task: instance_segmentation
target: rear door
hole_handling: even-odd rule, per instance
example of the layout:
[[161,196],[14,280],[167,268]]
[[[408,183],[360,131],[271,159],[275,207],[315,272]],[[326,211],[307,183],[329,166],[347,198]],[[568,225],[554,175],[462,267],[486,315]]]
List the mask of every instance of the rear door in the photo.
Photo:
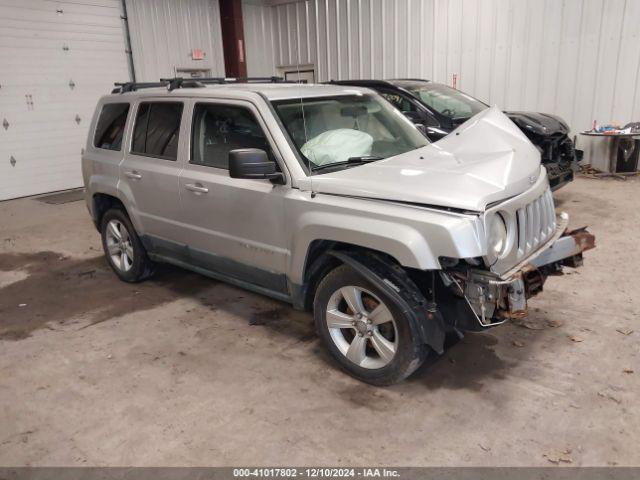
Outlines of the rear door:
[[192,263],[207,269],[278,292],[286,292],[285,267],[288,254],[286,231],[284,224],[284,196],[290,187],[286,185],[275,185],[267,180],[241,179],[230,178],[228,171],[228,155],[231,150],[243,148],[257,148],[265,150],[269,156],[281,166],[283,165],[257,109],[249,102],[208,100],[194,102],[191,133],[191,149],[180,178],[180,188],[184,241],[188,244]]
[[130,137],[129,147],[120,169],[120,188],[128,199],[130,214],[135,217],[142,234],[161,244],[165,242],[175,242],[179,235],[179,217],[180,213],[179,192],[179,175],[181,168],[181,163],[177,161],[181,134],[182,118],[184,111],[184,102],[177,100],[146,99],[135,104],[135,119]]

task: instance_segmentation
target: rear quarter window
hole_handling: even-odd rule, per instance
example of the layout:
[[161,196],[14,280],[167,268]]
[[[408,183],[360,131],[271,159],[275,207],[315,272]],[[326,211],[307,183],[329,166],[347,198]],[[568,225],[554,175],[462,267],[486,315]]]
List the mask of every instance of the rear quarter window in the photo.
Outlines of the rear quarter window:
[[121,150],[127,117],[130,107],[129,103],[111,103],[103,105],[97,124],[94,137],[94,146],[97,148],[115,151]]

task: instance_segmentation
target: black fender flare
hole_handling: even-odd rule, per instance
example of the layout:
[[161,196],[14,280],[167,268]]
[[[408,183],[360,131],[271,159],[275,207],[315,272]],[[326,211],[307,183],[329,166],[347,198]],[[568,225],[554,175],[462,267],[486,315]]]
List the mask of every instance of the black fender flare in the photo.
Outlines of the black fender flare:
[[394,301],[410,321],[411,328],[421,341],[439,354],[443,354],[446,329],[442,315],[438,310],[429,307],[429,302],[401,266],[393,264],[380,255],[374,252],[343,250],[326,252],[351,267],[365,279],[381,290]]

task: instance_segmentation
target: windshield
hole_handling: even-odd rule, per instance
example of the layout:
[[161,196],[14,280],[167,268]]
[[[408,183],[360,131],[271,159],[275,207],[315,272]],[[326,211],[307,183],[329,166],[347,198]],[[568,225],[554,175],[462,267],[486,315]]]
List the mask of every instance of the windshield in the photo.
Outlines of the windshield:
[[425,146],[429,142],[404,115],[378,96],[365,95],[344,95],[328,97],[291,99],[272,102],[280,118],[300,153],[313,171],[340,169],[390,157]]
[[457,90],[442,84],[436,84],[434,83],[424,87],[409,89],[410,92],[428,106],[444,116],[451,118],[468,118],[488,108],[488,106],[476,99]]

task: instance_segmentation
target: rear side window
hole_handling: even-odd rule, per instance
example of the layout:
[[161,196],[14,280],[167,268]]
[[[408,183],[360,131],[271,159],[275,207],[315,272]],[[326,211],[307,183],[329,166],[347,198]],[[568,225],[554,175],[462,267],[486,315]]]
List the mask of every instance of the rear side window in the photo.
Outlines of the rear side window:
[[255,148],[264,150],[273,162],[274,157],[268,141],[263,130],[251,111],[243,107],[218,104],[196,104],[193,119],[192,150],[191,163],[206,166],[223,169],[228,169],[228,159],[230,150],[246,148]]
[[94,146],[103,149],[117,151],[121,150],[122,143],[129,107],[129,103],[112,103],[103,105],[97,124],[94,139]]
[[137,114],[134,130],[131,153],[171,160],[176,160],[178,146],[180,123],[183,108],[183,104],[179,102],[145,102],[140,104]]

